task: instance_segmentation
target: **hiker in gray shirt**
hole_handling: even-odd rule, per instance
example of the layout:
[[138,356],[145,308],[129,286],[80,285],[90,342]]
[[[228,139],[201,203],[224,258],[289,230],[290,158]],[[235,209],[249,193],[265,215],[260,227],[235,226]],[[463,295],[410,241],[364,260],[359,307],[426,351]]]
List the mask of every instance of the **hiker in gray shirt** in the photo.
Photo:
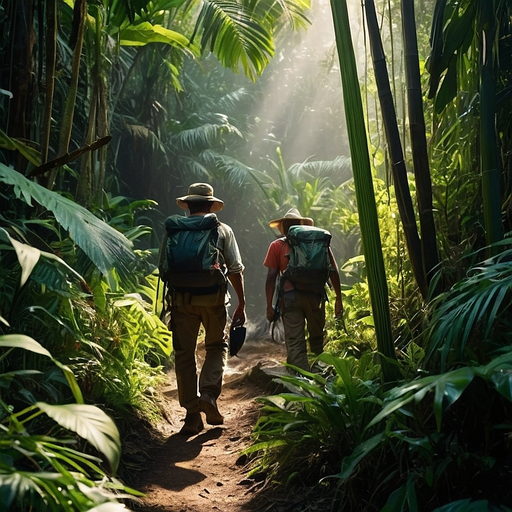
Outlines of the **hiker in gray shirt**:
[[[188,436],[197,434],[204,429],[201,412],[205,414],[207,423],[213,425],[222,424],[224,419],[218,409],[216,401],[221,392],[223,374],[227,355],[228,341],[226,325],[228,317],[227,306],[229,299],[227,280],[231,283],[237,297],[238,304],[233,314],[232,325],[243,325],[245,321],[245,302],[243,272],[244,268],[236,240],[231,227],[218,221],[215,214],[223,208],[223,202],[214,196],[212,187],[205,183],[196,183],[189,186],[188,195],[176,199],[179,207],[189,211],[190,216],[170,216],[165,222],[168,235],[167,242],[167,258],[172,268],[174,252],[179,259],[180,243],[191,245],[194,238],[210,233],[214,236],[202,244],[217,252],[218,259],[209,263],[203,262],[213,254],[203,254],[198,258],[185,257],[182,265],[177,264],[177,269],[170,269],[167,280],[171,297],[171,315],[170,328],[172,332],[179,403],[186,409],[186,416],[180,433]],[[205,360],[198,377],[196,362],[197,339],[201,323],[205,331]],[[193,262],[202,258],[204,269],[193,269]],[[192,230],[193,236],[186,238]]]

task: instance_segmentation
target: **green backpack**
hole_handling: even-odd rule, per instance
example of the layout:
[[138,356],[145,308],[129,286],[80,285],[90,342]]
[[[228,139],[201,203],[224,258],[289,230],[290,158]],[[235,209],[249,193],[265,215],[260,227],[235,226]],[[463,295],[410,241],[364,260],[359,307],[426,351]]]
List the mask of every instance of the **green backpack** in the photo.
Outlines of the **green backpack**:
[[159,266],[160,277],[169,287],[178,292],[187,292],[197,295],[203,295],[217,293],[222,288],[227,288],[224,260],[217,246],[219,222],[214,212],[206,215],[186,217],[179,215],[172,215],[165,220],[165,226],[167,233],[167,238],[163,247],[163,253]]
[[325,286],[328,280],[331,269],[331,264],[329,252],[330,243],[332,236],[328,231],[314,226],[294,225],[289,228],[286,238],[290,246],[289,261],[288,265],[283,273],[282,282],[289,280],[297,290],[321,294],[325,292]]

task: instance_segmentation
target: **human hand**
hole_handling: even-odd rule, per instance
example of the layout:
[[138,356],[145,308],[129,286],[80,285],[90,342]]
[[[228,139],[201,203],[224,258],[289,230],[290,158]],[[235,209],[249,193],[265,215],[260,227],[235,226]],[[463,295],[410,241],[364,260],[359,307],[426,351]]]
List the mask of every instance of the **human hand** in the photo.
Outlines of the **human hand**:
[[267,306],[266,315],[267,319],[269,322],[273,322],[275,318],[275,311],[273,307],[271,306]]
[[240,325],[238,326],[244,325],[246,319],[245,316],[245,307],[240,305],[238,305],[233,314],[232,321],[232,325]]

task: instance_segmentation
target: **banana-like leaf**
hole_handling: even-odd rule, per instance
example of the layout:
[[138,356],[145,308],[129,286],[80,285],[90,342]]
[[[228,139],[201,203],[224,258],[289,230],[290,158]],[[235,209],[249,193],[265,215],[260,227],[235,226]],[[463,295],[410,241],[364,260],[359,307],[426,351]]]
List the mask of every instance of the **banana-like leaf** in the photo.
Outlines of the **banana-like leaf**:
[[85,404],[76,404],[52,405],[39,401],[36,405],[50,417],[63,427],[76,433],[86,440],[107,457],[113,474],[117,469],[119,464],[121,453],[121,443],[118,430],[112,419],[104,412],[96,406]]
[[147,21],[136,25],[129,25],[121,29],[119,34],[120,40],[120,44],[124,46],[144,46],[151,43],[166,43],[181,49],[186,48],[196,55],[198,54],[197,48],[190,44],[190,42],[186,37],[179,33],[165,28],[159,25],[153,25]]
[[108,274],[113,268],[123,277],[127,277],[129,273],[129,268],[135,260],[132,244],[127,238],[84,208],[70,200],[31,181],[15,170],[0,163],[0,182],[13,186],[16,197],[31,205],[33,200],[52,212],[57,222],[68,231],[71,237],[103,274]]
[[53,359],[51,353],[34,339],[28,336],[21,334],[8,334],[0,336],[0,347],[7,348],[21,348],[28,351],[40,354]]
[[432,512],[510,512],[512,511],[509,507],[501,506],[498,507],[486,500],[480,500],[472,501],[469,499],[461,499],[442,506],[433,510]]
[[54,254],[43,251],[26,244],[20,242],[12,238],[7,231],[0,227],[0,238],[3,237],[11,243],[17,255],[22,271],[20,282],[20,286],[24,285],[34,269],[41,256],[52,261],[56,262],[63,267],[68,272],[76,276],[78,280],[84,284],[86,284],[82,276],[77,272],[63,260]]
[[[2,510],[14,510],[14,506],[24,501],[24,496],[29,495],[41,497],[33,509],[49,510],[51,512],[74,512],[78,510],[74,504],[78,501],[83,502],[86,496],[93,502],[104,501],[106,497],[100,493],[96,487],[91,487],[93,483],[83,478],[77,479],[75,474],[70,473],[36,472],[21,471],[0,465],[0,502],[3,506]],[[89,511],[104,512],[116,512],[127,510],[125,506],[114,501],[107,501],[87,510]]]
[[23,472],[19,471],[13,472],[6,472],[7,468],[0,468],[3,470],[0,474],[0,500],[2,504],[7,510],[11,510],[11,507],[16,497],[22,497],[27,494],[33,492],[37,494],[41,493],[40,484],[43,481],[59,480],[60,475],[54,473],[38,472],[37,476],[33,473]]

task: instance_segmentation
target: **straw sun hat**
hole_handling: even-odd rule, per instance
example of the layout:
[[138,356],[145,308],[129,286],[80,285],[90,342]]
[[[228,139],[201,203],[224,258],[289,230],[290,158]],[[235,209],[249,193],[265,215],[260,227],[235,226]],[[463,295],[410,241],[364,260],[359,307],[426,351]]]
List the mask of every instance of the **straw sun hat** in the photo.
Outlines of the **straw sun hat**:
[[178,206],[183,209],[188,209],[187,203],[192,202],[212,202],[214,203],[211,208],[210,212],[217,212],[223,209],[223,201],[213,196],[214,190],[212,186],[206,183],[195,183],[189,186],[187,195],[177,198],[176,201]]
[[290,220],[295,221],[300,221],[298,222],[293,222],[302,225],[313,226],[314,222],[312,218],[306,217],[302,217],[300,213],[297,208],[291,208],[283,217],[269,221],[269,227],[279,229],[282,233],[282,225],[284,221]]

